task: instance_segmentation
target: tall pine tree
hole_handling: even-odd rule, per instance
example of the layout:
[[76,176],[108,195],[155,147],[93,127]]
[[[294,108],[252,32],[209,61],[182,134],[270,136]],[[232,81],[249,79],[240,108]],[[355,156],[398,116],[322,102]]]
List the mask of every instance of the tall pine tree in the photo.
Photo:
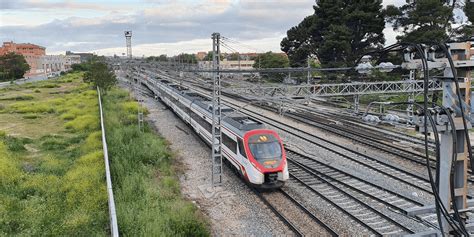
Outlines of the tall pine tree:
[[388,22],[392,23],[395,30],[403,30],[403,35],[397,37],[398,41],[402,42],[419,43],[444,42],[449,39],[448,33],[451,29],[451,23],[453,20],[453,6],[442,0],[415,0],[417,1],[412,1],[400,7],[396,7],[392,5],[387,6],[385,12]]
[[281,41],[281,49],[288,54],[291,66],[304,66],[308,56],[315,56],[320,60],[323,67],[354,66],[357,59],[372,49],[383,47],[385,40],[382,32],[384,28],[384,16],[382,10],[382,0],[319,0],[314,7],[314,14],[307,17],[299,24],[287,31],[287,36]]

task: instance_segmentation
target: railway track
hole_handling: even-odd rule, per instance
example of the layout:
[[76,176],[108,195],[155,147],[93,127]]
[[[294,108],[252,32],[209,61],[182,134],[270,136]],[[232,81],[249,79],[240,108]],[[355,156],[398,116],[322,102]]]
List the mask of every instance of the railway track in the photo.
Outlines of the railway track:
[[[430,183],[427,179],[413,172],[408,171],[393,164],[383,161],[362,153],[348,149],[348,148],[319,136],[307,132],[284,124],[272,118],[267,117],[246,109],[240,112],[255,118],[269,125],[292,135],[315,145],[332,153],[334,153],[358,165],[361,165],[394,180],[416,188],[428,193],[432,194]],[[234,106],[239,107],[231,102],[225,101]]]
[[[369,205],[363,201],[369,199],[380,203],[400,213],[405,214],[407,209],[424,205],[412,199],[363,180],[317,161],[291,151],[289,161],[291,177],[343,211],[374,234],[379,235],[390,235],[409,234],[414,232]],[[281,123],[273,119],[246,109],[244,113],[261,121],[337,154],[353,162],[371,169],[387,177],[419,189],[432,195],[430,184],[426,178],[389,163],[377,159],[348,149],[325,139]],[[304,234],[300,229],[306,229],[305,225],[312,225],[302,221],[289,221],[281,211],[275,208],[274,212],[279,212],[282,220],[286,220],[297,235]],[[419,222],[431,228],[435,226],[432,221],[422,220]],[[240,107],[232,102],[225,101],[236,107]],[[365,207],[365,212],[357,207]],[[271,197],[267,197],[266,201],[274,199]],[[363,158],[354,158],[354,154]],[[361,134],[352,134],[356,137]],[[304,227],[296,227],[300,224]],[[365,138],[370,140],[370,136]],[[371,216],[367,219],[363,217]]]
[[261,201],[273,211],[282,222],[286,225],[298,236],[339,236],[331,227],[324,223],[309,210],[288,193],[281,189],[276,190],[272,192],[260,192],[254,189],[253,188],[255,194],[259,197]]

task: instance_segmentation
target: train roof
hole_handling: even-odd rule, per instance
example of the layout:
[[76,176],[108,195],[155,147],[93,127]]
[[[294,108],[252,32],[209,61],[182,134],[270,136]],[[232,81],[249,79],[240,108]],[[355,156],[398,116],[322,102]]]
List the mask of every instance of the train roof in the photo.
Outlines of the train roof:
[[[265,128],[264,124],[239,112],[232,108],[225,105],[221,107],[221,112],[224,118],[223,119],[226,123],[239,130],[246,131]],[[212,114],[212,101],[207,97],[199,93],[192,91],[188,88],[181,85],[175,84],[167,80],[159,80],[163,83],[185,98],[191,101],[198,106],[205,110],[210,114]]]

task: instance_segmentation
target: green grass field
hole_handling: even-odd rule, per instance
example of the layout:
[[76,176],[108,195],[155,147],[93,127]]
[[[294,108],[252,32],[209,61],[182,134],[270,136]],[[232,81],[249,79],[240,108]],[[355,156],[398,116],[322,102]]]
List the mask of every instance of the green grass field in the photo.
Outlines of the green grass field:
[[104,177],[104,167],[98,117],[97,93],[81,82],[82,74],[69,74],[57,80],[16,86],[0,90],[0,236],[19,235],[29,236],[34,235],[86,235],[91,236],[106,235],[108,226],[107,198]]
[[[83,74],[73,73],[51,81],[13,86],[0,90],[0,236],[72,236],[109,236],[107,197],[98,110],[97,92],[81,81]],[[192,203],[182,198],[173,159],[165,141],[147,127],[143,133],[139,132],[136,124],[138,104],[128,100],[128,93],[115,88],[103,97],[112,176],[120,233],[124,236],[205,236],[209,235],[206,221]]]

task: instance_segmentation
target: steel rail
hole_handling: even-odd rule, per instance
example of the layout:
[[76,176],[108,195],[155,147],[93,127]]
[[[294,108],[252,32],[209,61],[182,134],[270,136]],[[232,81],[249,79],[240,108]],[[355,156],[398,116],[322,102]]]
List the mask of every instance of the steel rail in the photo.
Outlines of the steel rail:
[[112,185],[111,175],[108,154],[108,150],[105,132],[103,109],[101,99],[101,95],[99,87],[97,87],[98,98],[100,114],[100,119],[102,138],[103,151],[104,155],[104,159],[106,174],[106,179],[108,198],[108,202],[110,222],[111,236],[114,237],[119,237],[119,232],[116,211],[114,197]]
[[287,226],[298,236],[304,236],[302,232],[290,221],[280,212],[262,195],[259,191],[254,188],[251,188],[252,190],[267,207],[269,207],[272,212]]
[[[355,176],[335,167],[325,164],[308,156],[295,151],[285,146],[285,151],[291,155],[293,154],[317,164],[318,166],[325,167],[342,174],[346,176],[368,185],[372,186],[399,198],[411,203],[414,205],[419,207],[424,206],[424,204],[411,198],[397,193],[391,190],[385,188],[381,186]],[[406,210],[390,203],[382,199],[341,181],[314,168],[300,162],[294,159],[286,157],[291,162],[302,168],[307,172],[312,174],[314,176],[321,176],[325,178],[329,179],[346,187],[367,196],[380,202],[390,207],[399,211],[404,214],[408,214]]]
[[[265,119],[271,121],[271,122],[266,121],[266,123],[299,138],[326,150],[357,163],[366,167],[374,170],[382,174],[413,187],[420,189],[428,193],[432,194],[432,190],[429,188],[424,188],[416,185],[409,181],[408,181],[389,172],[387,172],[361,161],[351,156],[345,154],[339,151],[336,151],[325,146],[301,135],[302,134],[307,135],[305,136],[313,137],[334,146],[346,151],[357,155],[375,162],[379,165],[385,166],[391,169],[395,170],[413,178],[421,180],[427,182],[427,179],[416,174],[407,171],[394,165],[392,165],[374,158],[366,155],[360,152],[351,150],[343,146],[336,143],[296,128],[287,125],[283,125],[289,127],[294,130],[298,131],[300,134],[294,132],[289,129],[283,127],[280,122],[262,115],[257,114],[253,112],[252,113]],[[249,112],[240,111],[247,115],[251,116]],[[256,120],[262,120],[261,118]]]
[[381,234],[370,226],[358,218],[356,217],[345,209],[335,203],[327,197],[315,189],[305,182],[290,173],[290,177],[297,181],[299,183],[300,183],[311,191],[319,196],[327,202],[329,203],[337,209],[345,214],[362,226],[378,236],[382,236],[382,234]]
[[302,204],[299,202],[293,197],[288,193],[282,189],[279,189],[280,192],[296,205],[308,215],[310,216],[312,220],[313,220],[323,227],[325,230],[329,232],[331,236],[338,236],[338,234],[329,226],[323,222],[310,211]]
[[[312,174],[312,176],[317,178],[324,183],[346,196],[349,197],[357,203],[367,209],[379,216],[393,225],[396,226],[406,232],[409,233],[413,234],[414,232],[386,215],[374,208],[368,204],[354,197],[353,196],[331,182],[325,179],[318,176],[302,165],[292,160],[288,161],[292,162],[297,165],[308,173]],[[339,206],[336,202],[331,202],[335,205]],[[370,198],[374,198],[373,194]],[[381,233],[377,231],[377,233],[382,234],[384,233]],[[292,175],[292,177],[297,177],[294,175]],[[299,178],[300,181],[306,183],[300,179]],[[393,207],[393,204],[389,206]],[[365,223],[368,225],[370,224]],[[308,186],[310,186],[309,183]]]
[[[397,146],[381,142],[375,138],[363,133],[339,126],[326,125],[322,122],[316,120],[320,119],[314,116],[302,114],[288,113],[287,112],[287,116],[296,120],[316,127],[326,131],[334,133],[340,136],[371,147],[393,155],[399,157],[408,161],[413,162],[422,166],[426,166],[426,160],[425,156],[411,151],[401,149]],[[434,160],[430,167],[436,168],[436,161]],[[468,178],[468,183],[474,183],[474,179]]]
[[[374,170],[382,174],[408,185],[424,191],[430,194],[433,194],[431,188],[427,187],[421,187],[416,185],[412,182],[408,181],[389,172],[385,171],[352,157],[335,150],[327,148],[327,147],[319,143],[317,143],[305,137],[301,136],[302,133],[307,136],[316,138],[322,141],[348,152],[353,153],[361,157],[365,158],[374,162],[380,165],[385,166],[396,171],[416,179],[418,179],[428,183],[427,179],[414,173],[405,170],[401,168],[391,164],[384,162],[362,153],[357,151],[351,150],[341,145],[326,139],[293,127],[285,125],[278,121],[272,118],[258,114],[254,112],[247,109],[244,109],[239,111],[249,116],[255,117],[255,116],[265,118],[263,119],[269,120],[266,123],[297,137],[343,157],[364,166]],[[224,93],[229,97],[234,98],[241,99],[240,97],[232,94]],[[282,126],[285,126],[297,131],[301,134],[299,134],[288,129]],[[227,103],[232,105],[237,106],[236,104],[231,102],[227,101]],[[200,88],[208,91],[208,88],[202,87]],[[242,111],[244,110],[249,111],[249,112]],[[261,118],[256,120],[262,120]],[[199,85],[195,85],[199,87]],[[255,115],[253,116],[251,114]]]

